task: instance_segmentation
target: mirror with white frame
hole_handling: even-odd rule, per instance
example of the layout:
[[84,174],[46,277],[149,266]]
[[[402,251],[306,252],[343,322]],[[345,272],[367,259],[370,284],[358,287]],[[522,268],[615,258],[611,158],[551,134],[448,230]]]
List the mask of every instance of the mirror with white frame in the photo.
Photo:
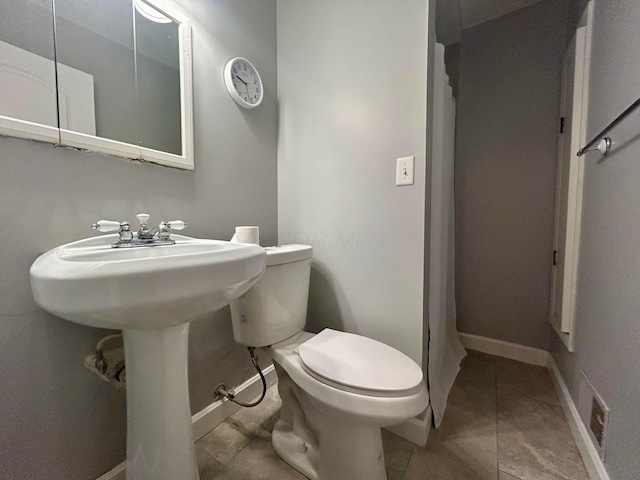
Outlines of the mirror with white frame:
[[[50,48],[33,49],[32,32],[17,33],[5,39],[0,33],[0,47],[18,49],[26,57],[39,59],[40,69],[52,73],[48,87],[41,87],[47,82],[35,81],[43,92],[48,89],[49,95],[43,102],[44,93],[28,91],[21,92],[20,97],[33,101],[23,102],[30,117],[0,103],[0,134],[31,138],[97,152],[187,169],[193,169],[192,93],[190,23],[164,0],[7,0],[3,0],[0,14],[9,13],[24,25],[34,24],[36,16],[43,27],[35,38],[45,37],[47,24],[51,33]],[[21,64],[12,68],[31,78],[33,66]],[[50,116],[44,116],[45,105]],[[49,13],[49,23],[43,11]],[[51,103],[54,113],[51,121]],[[33,115],[32,110],[38,112],[40,116]],[[51,82],[54,87],[51,97]]]

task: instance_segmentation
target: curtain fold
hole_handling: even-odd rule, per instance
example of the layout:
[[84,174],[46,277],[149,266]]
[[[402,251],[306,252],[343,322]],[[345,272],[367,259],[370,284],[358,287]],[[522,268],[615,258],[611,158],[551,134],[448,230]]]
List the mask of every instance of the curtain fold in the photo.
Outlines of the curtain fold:
[[455,254],[454,250],[455,238],[454,170],[455,124],[455,101],[445,68],[443,45],[437,44],[435,49],[432,170],[431,193],[431,233],[429,287],[429,330],[428,375],[430,400],[436,429],[441,424],[450,390],[460,369],[460,363],[466,353],[459,339],[456,324],[455,286],[454,269]]

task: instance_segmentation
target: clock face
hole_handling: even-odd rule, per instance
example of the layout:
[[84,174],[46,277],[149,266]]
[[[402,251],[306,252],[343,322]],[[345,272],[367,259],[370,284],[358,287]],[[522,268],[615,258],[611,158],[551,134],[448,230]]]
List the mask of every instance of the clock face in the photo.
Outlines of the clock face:
[[254,66],[246,59],[239,57],[230,61],[225,68],[225,81],[230,94],[239,105],[246,108],[253,108],[260,104],[262,100],[263,94],[262,82],[258,73]]

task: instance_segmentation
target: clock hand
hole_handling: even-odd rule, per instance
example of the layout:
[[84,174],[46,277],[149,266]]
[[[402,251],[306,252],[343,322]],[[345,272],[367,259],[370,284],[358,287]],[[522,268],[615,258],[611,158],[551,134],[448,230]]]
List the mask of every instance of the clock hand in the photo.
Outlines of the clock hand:
[[237,74],[235,74],[235,77],[247,86],[248,84],[248,82],[246,82]]
[[[241,77],[241,72],[237,72],[236,75],[237,76],[240,78],[243,78],[243,81],[245,81],[243,77],[245,77],[245,75],[242,75]],[[248,82],[248,79],[247,80]]]

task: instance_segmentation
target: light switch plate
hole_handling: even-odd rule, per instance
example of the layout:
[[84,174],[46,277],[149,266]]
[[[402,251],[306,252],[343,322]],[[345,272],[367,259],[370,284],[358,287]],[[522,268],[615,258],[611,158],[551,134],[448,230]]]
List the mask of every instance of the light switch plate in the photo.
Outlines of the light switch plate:
[[396,175],[396,186],[410,185],[414,185],[414,176],[415,156],[409,157],[403,157],[397,159]]

